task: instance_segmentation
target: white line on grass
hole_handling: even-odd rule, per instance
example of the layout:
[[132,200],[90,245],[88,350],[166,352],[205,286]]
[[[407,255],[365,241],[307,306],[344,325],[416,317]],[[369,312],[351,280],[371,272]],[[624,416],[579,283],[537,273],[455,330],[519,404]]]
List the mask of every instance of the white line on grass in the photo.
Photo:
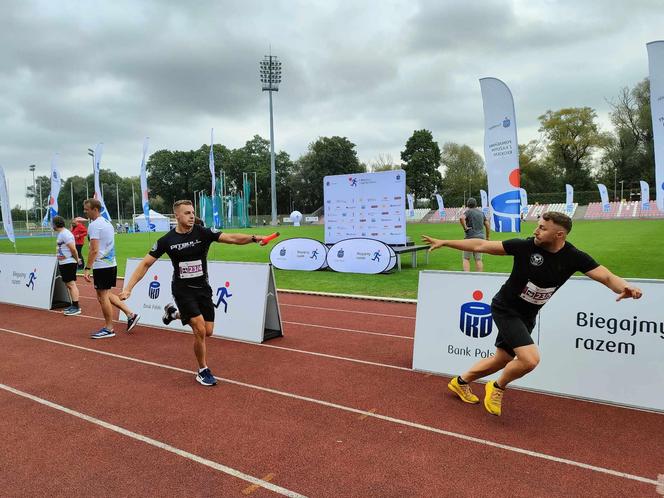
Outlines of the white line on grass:
[[47,400],[0,383],[1,389],[51,408],[128,437],[177,455],[184,458],[245,481],[264,488],[284,496],[296,498],[306,498],[305,496],[242,472],[214,461],[199,456],[149,437],[71,409]]
[[[473,443],[553,462],[559,463],[621,478],[653,485],[657,485],[658,481],[644,477],[555,456],[546,454],[467,435],[437,428],[406,420],[379,414],[313,398],[225,378],[215,377],[221,382],[256,390],[336,409],[354,414],[363,415],[388,422]],[[32,335],[0,327],[0,331],[73,348],[111,357],[194,375],[195,372],[177,367],[85,347],[64,342]]]

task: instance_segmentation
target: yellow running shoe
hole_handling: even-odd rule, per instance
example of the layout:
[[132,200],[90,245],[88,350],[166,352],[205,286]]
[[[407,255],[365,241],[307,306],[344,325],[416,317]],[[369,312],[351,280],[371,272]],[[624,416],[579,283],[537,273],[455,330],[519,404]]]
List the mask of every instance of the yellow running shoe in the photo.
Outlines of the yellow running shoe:
[[484,405],[486,410],[490,413],[497,416],[501,416],[501,411],[502,399],[504,391],[496,387],[494,381],[486,383],[485,390]]
[[448,384],[448,388],[453,392],[458,395],[461,400],[467,403],[474,404],[479,403],[479,399],[472,391],[469,384],[460,384],[456,376]]

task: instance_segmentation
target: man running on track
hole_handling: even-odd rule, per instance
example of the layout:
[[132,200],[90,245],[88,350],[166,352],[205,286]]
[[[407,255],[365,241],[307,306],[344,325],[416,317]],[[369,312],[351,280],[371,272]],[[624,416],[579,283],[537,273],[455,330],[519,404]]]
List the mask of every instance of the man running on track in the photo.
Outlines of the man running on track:
[[616,301],[626,298],[638,299],[643,295],[641,291],[596,262],[592,257],[576,248],[565,240],[572,227],[572,219],[563,213],[547,212],[542,215],[533,237],[500,241],[490,241],[479,239],[453,240],[439,240],[426,236],[421,237],[430,247],[429,251],[444,247],[465,251],[485,253],[495,255],[510,255],[514,257],[513,267],[509,278],[494,297],[491,305],[492,317],[498,328],[495,356],[477,362],[465,373],[451,380],[447,387],[467,403],[479,403],[479,398],[472,393],[469,383],[503,369],[498,381],[488,382],[485,387],[484,407],[492,414],[500,416],[503,393],[508,384],[532,371],[540,362],[540,354],[530,335],[536,323],[536,316],[540,309],[551,297],[574,273],[578,271],[603,284],[618,294]]
[[172,293],[178,310],[170,303],[165,308],[164,324],[180,318],[183,324],[191,327],[194,334],[194,351],[199,367],[196,381],[205,386],[212,386],[216,384],[216,380],[207,365],[205,337],[212,335],[215,315],[212,291],[208,281],[207,256],[210,245],[214,242],[242,245],[261,241],[264,237],[245,234],[227,234],[195,224],[194,207],[190,200],[178,200],[173,207],[177,222],[177,226],[157,241],[132,274],[125,289],[120,293],[120,299],[127,299],[135,285],[143,278],[149,268],[165,253],[170,257],[174,269],[172,285]]

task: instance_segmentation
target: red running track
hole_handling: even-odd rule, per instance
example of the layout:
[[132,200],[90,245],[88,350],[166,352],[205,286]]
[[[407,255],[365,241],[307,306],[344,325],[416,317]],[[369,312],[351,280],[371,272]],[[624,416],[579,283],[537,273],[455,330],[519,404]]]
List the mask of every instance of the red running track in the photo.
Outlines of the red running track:
[[124,324],[117,323],[117,338],[92,342],[88,334],[100,327],[99,311],[91,287],[82,285],[84,316],[65,318],[62,314],[0,304],[3,319],[0,331],[0,478],[4,496],[64,495],[273,496],[481,496],[656,496],[657,475],[664,473],[662,415],[516,390],[507,391],[503,417],[491,417],[479,406],[464,405],[447,392],[445,378],[410,371],[415,305],[280,293],[285,336],[260,345],[220,339],[208,340],[209,364],[221,382],[214,388],[204,388],[195,383],[191,335],[138,326],[132,334],[124,333]]

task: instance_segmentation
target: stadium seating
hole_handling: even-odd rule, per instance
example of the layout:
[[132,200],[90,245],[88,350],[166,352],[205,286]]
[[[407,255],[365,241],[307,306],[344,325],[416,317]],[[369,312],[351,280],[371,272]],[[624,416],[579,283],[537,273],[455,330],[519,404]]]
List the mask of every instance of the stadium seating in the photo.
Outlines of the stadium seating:
[[620,219],[643,218],[664,218],[664,214],[657,207],[655,201],[650,201],[650,210],[643,210],[640,201],[632,201],[630,202],[610,202],[610,208],[608,212],[604,212],[602,208],[602,203],[597,202],[589,204],[586,212],[584,218],[589,220],[598,219]]

